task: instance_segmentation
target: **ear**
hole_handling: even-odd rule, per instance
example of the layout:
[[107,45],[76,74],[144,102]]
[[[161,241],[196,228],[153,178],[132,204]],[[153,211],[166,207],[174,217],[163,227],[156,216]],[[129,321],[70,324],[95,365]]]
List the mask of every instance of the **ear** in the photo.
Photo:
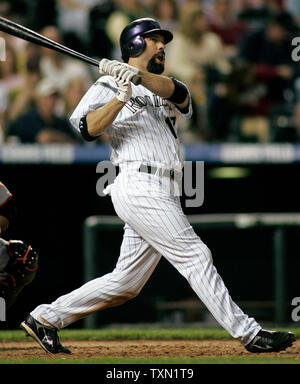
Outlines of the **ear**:
[[140,55],[144,50],[146,45],[146,43],[143,37],[141,36],[136,36],[130,44],[129,48],[130,54],[131,57],[135,57]]

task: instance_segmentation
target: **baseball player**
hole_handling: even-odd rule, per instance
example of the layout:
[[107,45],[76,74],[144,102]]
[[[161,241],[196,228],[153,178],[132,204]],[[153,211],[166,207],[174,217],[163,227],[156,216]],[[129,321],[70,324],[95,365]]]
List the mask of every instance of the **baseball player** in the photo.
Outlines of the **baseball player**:
[[[123,31],[120,38],[120,46],[124,63],[104,59],[100,61],[99,70],[102,75],[83,97],[71,117],[71,122],[87,141],[92,141],[105,132],[109,137],[112,149],[111,161],[121,169],[114,182],[106,190],[111,196],[116,213],[125,223],[123,240],[120,251],[120,257],[114,270],[110,273],[90,281],[72,292],[62,296],[50,304],[43,304],[34,309],[21,324],[21,328],[34,338],[45,351],[52,353],[71,353],[59,341],[57,331],[93,312],[121,304],[137,296],[151,275],[163,255],[187,280],[195,292],[223,328],[236,338],[251,352],[269,352],[283,350],[292,345],[295,338],[291,332],[277,332],[265,330],[252,318],[248,316],[234,303],[213,264],[210,250],[195,233],[182,210],[179,197],[171,192],[171,188],[181,176],[183,163],[177,135],[177,116],[188,118],[192,115],[191,98],[188,88],[181,82],[163,75],[165,60],[165,47],[172,39],[172,33],[162,29],[156,20],[145,18],[133,21]],[[143,82],[136,86],[130,82],[138,74]]]
[[[4,298],[6,305],[6,309],[8,309],[13,305],[22,289],[34,279],[38,268],[38,256],[31,246],[24,243],[22,241],[14,240],[7,241],[1,238],[0,239],[0,297]],[[14,220],[16,215],[16,209],[13,197],[4,184],[0,182],[0,234],[6,231]]]

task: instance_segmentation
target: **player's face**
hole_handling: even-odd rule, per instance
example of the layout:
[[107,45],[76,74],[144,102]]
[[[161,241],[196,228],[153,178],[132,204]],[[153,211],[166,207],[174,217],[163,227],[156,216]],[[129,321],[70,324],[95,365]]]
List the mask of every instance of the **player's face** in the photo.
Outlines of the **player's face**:
[[164,36],[157,34],[153,34],[145,37],[146,47],[144,53],[147,60],[147,70],[152,73],[159,74],[163,73],[164,69],[165,59],[165,47]]

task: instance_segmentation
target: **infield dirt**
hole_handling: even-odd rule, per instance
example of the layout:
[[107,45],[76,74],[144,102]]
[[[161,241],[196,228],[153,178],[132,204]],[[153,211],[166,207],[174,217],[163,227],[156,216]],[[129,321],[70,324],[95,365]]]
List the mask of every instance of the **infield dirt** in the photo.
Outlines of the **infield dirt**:
[[[67,359],[74,359],[110,357],[144,358],[157,357],[174,357],[178,358],[197,357],[220,357],[243,356],[252,356],[237,340],[187,340],[183,341],[171,340],[166,341],[154,340],[124,340],[120,341],[116,340],[112,341],[75,341],[65,340],[61,339],[62,344],[71,349],[72,353],[71,355],[62,354],[58,355],[51,355],[43,351],[35,342],[30,340],[14,342],[0,342],[0,359],[11,360],[21,360],[33,358],[50,359],[54,357],[62,356]],[[299,358],[300,354],[300,340],[297,340],[293,346],[284,351],[277,353],[272,353],[271,356],[279,356]],[[260,354],[269,356],[271,354]]]

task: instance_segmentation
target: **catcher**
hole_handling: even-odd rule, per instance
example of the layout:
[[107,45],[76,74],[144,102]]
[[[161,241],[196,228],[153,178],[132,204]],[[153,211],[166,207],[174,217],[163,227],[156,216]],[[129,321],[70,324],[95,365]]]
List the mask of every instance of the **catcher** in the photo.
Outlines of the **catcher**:
[[[7,241],[1,238],[0,239],[0,297],[4,298],[6,305],[6,309],[9,309],[13,304],[24,287],[28,284],[32,282],[36,274],[38,267],[38,254],[33,250],[31,246],[24,243],[22,241],[14,240]],[[16,209],[14,199],[12,195],[3,183],[0,182],[0,234],[6,231],[13,222],[16,216]]]

